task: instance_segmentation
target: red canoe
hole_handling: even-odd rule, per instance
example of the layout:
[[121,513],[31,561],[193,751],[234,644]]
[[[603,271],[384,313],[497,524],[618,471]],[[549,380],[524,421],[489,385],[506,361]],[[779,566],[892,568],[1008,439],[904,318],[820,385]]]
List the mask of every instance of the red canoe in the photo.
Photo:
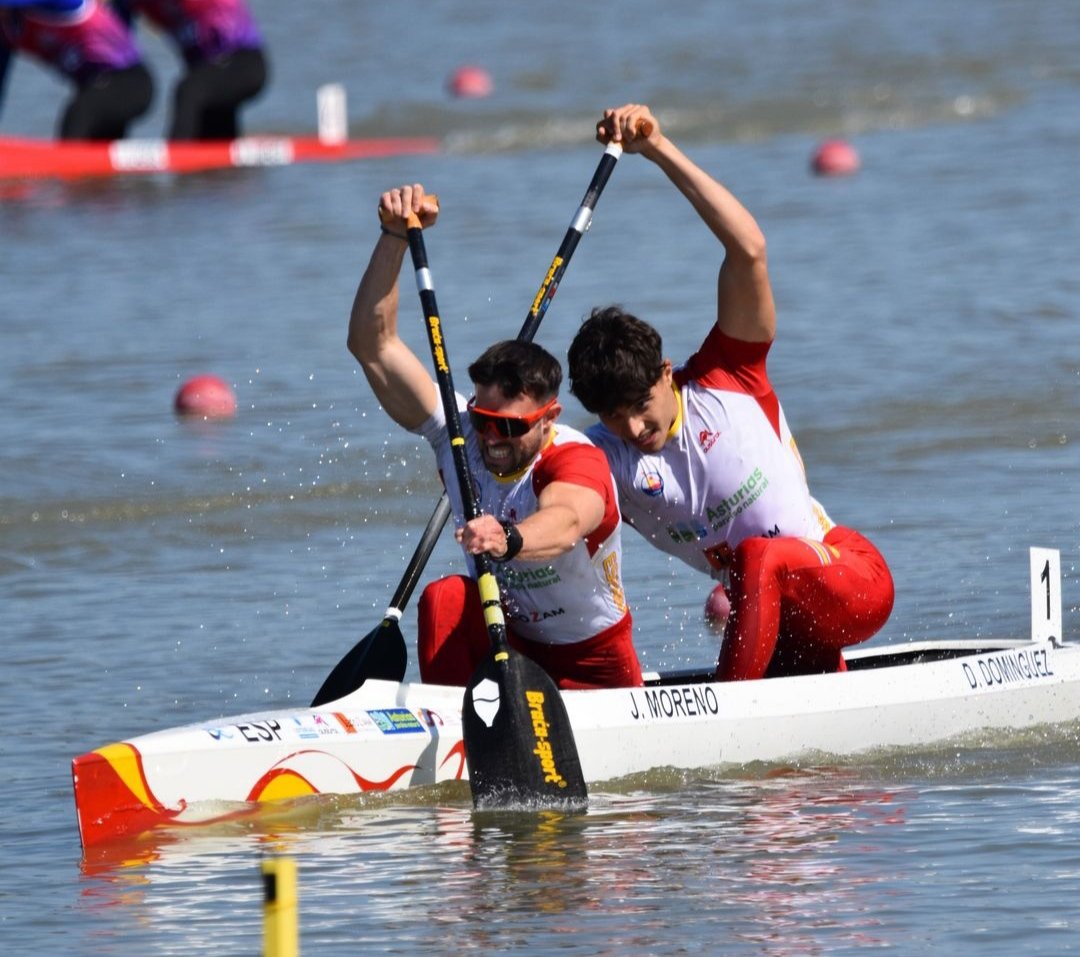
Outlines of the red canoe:
[[129,174],[172,173],[180,174],[227,168],[289,165],[295,163],[332,162],[438,152],[440,141],[431,137],[354,139],[336,143],[323,142],[316,136],[260,136],[243,137],[230,141],[170,142],[159,139],[128,139],[105,142],[50,141],[38,139],[0,137],[0,180],[23,179],[75,179]]

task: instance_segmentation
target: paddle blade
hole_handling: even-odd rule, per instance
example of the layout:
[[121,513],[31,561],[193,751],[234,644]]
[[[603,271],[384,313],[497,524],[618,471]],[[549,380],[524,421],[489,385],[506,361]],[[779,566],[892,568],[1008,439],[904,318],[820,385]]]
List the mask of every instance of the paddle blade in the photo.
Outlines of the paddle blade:
[[400,682],[404,678],[407,665],[407,650],[404,637],[395,618],[387,618],[354,646],[332,670],[312,701],[311,707],[318,707],[341,698],[357,689],[369,678]]
[[474,804],[478,809],[509,808],[534,808],[583,809],[587,804],[587,791],[570,722],[561,696],[550,676],[530,659],[511,650],[491,655],[478,667],[466,689],[462,714],[465,747]]

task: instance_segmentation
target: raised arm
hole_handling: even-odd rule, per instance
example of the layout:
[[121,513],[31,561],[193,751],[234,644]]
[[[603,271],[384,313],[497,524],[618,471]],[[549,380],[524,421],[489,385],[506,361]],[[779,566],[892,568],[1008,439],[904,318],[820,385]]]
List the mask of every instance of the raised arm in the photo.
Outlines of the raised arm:
[[398,336],[397,327],[399,294],[398,279],[407,250],[406,225],[410,212],[417,212],[425,228],[435,223],[438,208],[427,198],[421,185],[415,184],[391,190],[381,195],[380,209],[386,221],[355,296],[349,323],[348,348],[361,366],[379,402],[394,421],[408,429],[416,429],[433,414],[439,403],[437,388],[430,374],[418,358]]
[[660,125],[646,105],[630,104],[606,111],[597,128],[597,138],[602,142],[622,142],[625,153],[639,153],[660,167],[676,187],[688,200],[726,250],[718,275],[717,324],[728,335],[746,341],[772,341],[776,329],[775,306],[768,274],[765,238],[758,224],[746,208],[722,185],[693,162],[664,135]]

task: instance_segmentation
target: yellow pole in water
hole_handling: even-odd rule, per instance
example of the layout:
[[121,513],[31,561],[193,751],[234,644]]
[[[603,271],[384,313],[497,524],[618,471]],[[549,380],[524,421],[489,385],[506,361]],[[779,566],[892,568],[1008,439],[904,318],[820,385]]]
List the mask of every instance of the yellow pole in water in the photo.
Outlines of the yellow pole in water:
[[272,858],[264,860],[261,867],[264,887],[264,957],[295,957],[299,954],[298,939],[298,915],[297,870],[295,861],[289,858]]

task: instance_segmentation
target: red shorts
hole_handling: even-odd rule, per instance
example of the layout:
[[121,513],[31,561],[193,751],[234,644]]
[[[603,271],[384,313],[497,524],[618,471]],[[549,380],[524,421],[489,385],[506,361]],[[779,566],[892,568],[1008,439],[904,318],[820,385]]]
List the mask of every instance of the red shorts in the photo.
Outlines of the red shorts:
[[[490,653],[490,643],[476,583],[466,576],[450,576],[433,582],[426,587],[419,601],[418,654],[421,680],[427,683],[466,686],[482,660]],[[643,684],[640,665],[632,643],[632,619],[628,612],[618,623],[585,640],[570,644],[548,644],[525,639],[508,629],[508,644],[543,667],[561,689],[572,689],[639,686]]]
[[890,615],[894,599],[893,579],[884,558],[869,540],[850,528],[835,526],[821,543],[799,538],[747,538],[736,548],[731,567],[731,609],[716,671],[717,680],[740,680],[799,674],[825,673],[845,670],[841,649],[869,638],[882,627]]

